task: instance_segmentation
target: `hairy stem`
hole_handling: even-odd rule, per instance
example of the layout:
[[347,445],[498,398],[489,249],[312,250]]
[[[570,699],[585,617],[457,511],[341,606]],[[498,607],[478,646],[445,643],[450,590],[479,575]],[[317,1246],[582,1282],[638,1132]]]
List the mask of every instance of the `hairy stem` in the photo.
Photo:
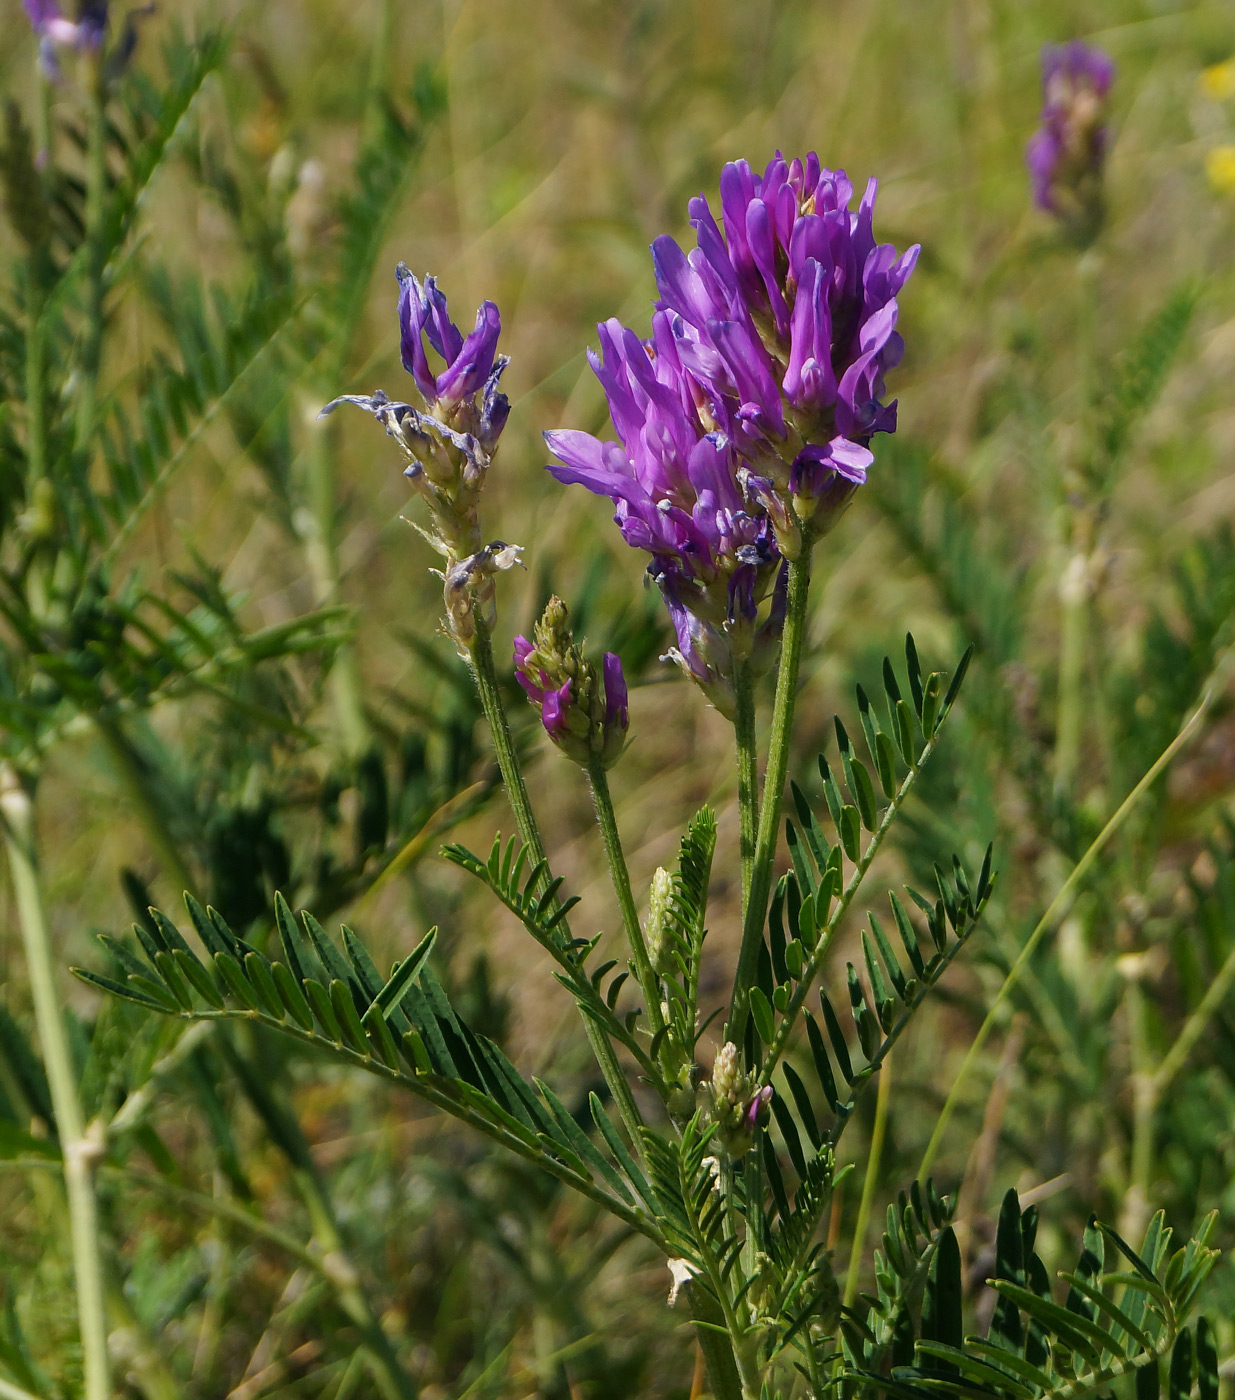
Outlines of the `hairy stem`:
[[38,1033],[62,1152],[83,1356],[85,1400],[111,1400],[111,1387],[101,1245],[93,1176],[103,1145],[85,1128],[59,994],[56,987],[49,933],[35,863],[33,805],[17,773],[7,763],[0,767],[0,810],[5,826],[5,839],[27,963]]
[[1201,700],[1168,746],[1130,792],[1080,859],[1031,932],[1017,959],[1008,972],[967,1052],[942,1108],[917,1174],[918,1180],[926,1180],[962,1089],[968,1078],[1007,998],[1042,940],[1063,918],[1084,878],[1100,853],[1153,784],[1191,737],[1226,682],[1226,673],[1235,651],[1229,651],[1221,658],[1203,692]]
[[806,627],[811,573],[811,541],[804,537],[800,555],[789,567],[787,610],[774,703],[769,748],[749,890],[743,921],[742,939],[732,991],[726,1039],[741,1045],[749,1010],[748,993],[754,979],[772,881],[784,787],[786,777],[800,663]]
[[735,724],[738,774],[739,834],[744,918],[749,903],[755,855],[759,805],[754,687],[749,659],[737,662],[734,671],[734,685],[736,700]]
[[588,766],[588,774],[592,789],[598,823],[637,979],[644,995],[649,1027],[654,1036],[664,1025],[657,975],[652,967],[635,905],[605,770],[599,759],[593,756]]
[[[548,860],[510,732],[496,677],[490,633],[483,620],[477,619],[477,629],[470,660],[482,706],[490,730],[491,740],[520,837],[534,865]],[[583,1024],[592,1050],[637,1151],[641,1154],[643,1145],[640,1133],[642,1118],[611,1043],[603,1031],[584,1015]]]
[[843,1297],[844,1305],[851,1308],[856,1298],[862,1264],[865,1254],[865,1242],[881,1164],[891,1090],[890,1060],[885,1060],[882,1067],[876,1101],[875,1115],[859,1207],[853,1238]]

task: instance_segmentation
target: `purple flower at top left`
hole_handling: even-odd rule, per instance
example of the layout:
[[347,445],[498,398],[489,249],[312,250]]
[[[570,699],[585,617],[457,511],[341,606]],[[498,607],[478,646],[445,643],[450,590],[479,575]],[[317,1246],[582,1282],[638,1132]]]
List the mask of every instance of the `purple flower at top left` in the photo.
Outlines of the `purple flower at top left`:
[[[497,541],[483,543],[478,504],[497,443],[509,415],[509,402],[498,386],[509,359],[496,351],[502,322],[497,306],[487,299],[477,311],[474,329],[465,337],[450,316],[447,300],[432,276],[421,282],[400,262],[396,272],[399,288],[397,308],[402,363],[418,389],[422,407],[390,398],[380,389],[369,395],[342,395],[321,409],[324,417],[342,403],[351,403],[373,414],[398,444],[406,461],[404,475],[428,506],[429,527],[415,526],[445,559],[444,580],[448,630],[462,655],[468,656],[475,639],[477,619],[490,628],[495,618],[494,574],[519,562],[520,547]],[[435,370],[430,354],[443,366]]]
[[76,21],[67,18],[56,0],[24,0],[25,11],[39,42],[39,61],[45,74],[51,81],[59,81],[62,76],[58,56],[61,50],[70,49],[80,52],[99,52],[102,48],[108,24],[108,7],[106,1],[80,5]]

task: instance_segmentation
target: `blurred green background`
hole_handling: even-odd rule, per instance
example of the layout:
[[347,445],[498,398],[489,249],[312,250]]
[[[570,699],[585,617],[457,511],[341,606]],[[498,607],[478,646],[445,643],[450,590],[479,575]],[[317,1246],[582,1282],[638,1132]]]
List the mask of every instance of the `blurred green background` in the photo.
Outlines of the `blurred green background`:
[[[319,326],[314,351],[212,408],[116,557],[116,575],[184,602],[184,574],[210,570],[246,628],[272,628],[336,601],[347,608],[344,649],[282,659],[271,686],[297,733],[265,731],[201,685],[133,717],[124,748],[80,723],[48,745],[37,798],[43,877],[67,1002],[105,1056],[99,1113],[113,1114],[142,1077],[124,1054],[168,1055],[175,1032],[97,1002],[66,969],[104,966],[91,932],[124,928],[141,885],[172,910],[186,878],[241,924],[279,887],[361,929],[386,963],[442,923],[442,976],[523,1069],[586,1089],[583,1041],[542,955],[434,852],[445,830],[479,850],[511,824],[484,753],[484,727],[439,622],[440,594],[393,445],[359,412],[313,420],[334,393],[410,390],[398,360],[394,263],[437,277],[461,326],[486,296],[500,305],[513,411],[485,500],[485,534],[523,544],[527,569],[500,580],[499,654],[557,590],[594,648],[620,650],[632,676],[632,745],[612,779],[637,891],[705,800],[721,817],[710,950],[713,1001],[727,988],[737,936],[736,809],[728,727],[658,656],[670,631],[602,502],[546,477],[542,429],[606,430],[605,402],[583,358],[598,319],[615,315],[645,332],[654,295],[647,245],[660,231],[686,237],[688,198],[714,194],[724,161],[806,153],[880,184],[876,234],[924,255],[901,301],[900,434],[878,443],[872,483],[821,549],[796,772],[806,784],[832,721],[912,627],[927,665],[949,666],[969,640],[978,645],[965,715],[882,878],[889,884],[955,849],[971,864],[996,839],[1002,898],[940,1001],[898,1051],[884,1176],[890,1189],[912,1177],[959,1059],[1016,949],[1085,845],[1178,728],[1224,648],[1235,587],[1235,411],[1234,148],[1235,13],[1229,4],[970,0],[527,0],[165,4],[140,21],[132,73],[161,81],[170,38],[224,25],[230,38],[143,197],[131,257],[112,291],[102,384],[138,412],[153,356],[185,352],[174,289],[200,279],[232,293],[276,285]],[[699,1383],[685,1317],[667,1310],[664,1265],[550,1184],[371,1084],[257,1042],[249,1060],[289,1092],[309,1154],[300,1164],[225,1053],[208,1044],[172,1064],[103,1178],[123,1383],[145,1396],[367,1395],[348,1315],[317,1275],[229,1210],[243,1208],[298,1239],[321,1233],[300,1175],[313,1168],[381,1321],[425,1396],[683,1396]],[[1173,1079],[1149,1106],[1138,1094],[1235,948],[1235,886],[1228,860],[1235,731],[1224,689],[1197,739],[1119,843],[1021,986],[966,1093],[934,1171],[960,1198],[967,1263],[979,1281],[1002,1188],[1040,1193],[1047,1241],[1095,1211],[1134,1230],[1150,1199],[1182,1229],[1218,1205],[1224,1246],[1235,1240],[1235,1017],[1209,1005]],[[1083,254],[1030,205],[1022,150],[1038,119],[1040,46],[1080,36],[1114,55],[1107,229]],[[78,1362],[60,1206],[44,1172],[16,1152],[0,1163],[0,1301],[10,1310],[2,1337],[71,1394]],[[612,921],[584,784],[514,707],[550,849],[590,928]],[[1081,517],[1092,526],[1081,762],[1068,792],[1052,791],[1062,580]],[[0,885],[7,1119],[30,1126],[12,1081],[31,1016],[11,894]],[[35,45],[16,0],[2,0],[0,85],[28,113],[35,99]],[[347,204],[367,173],[386,211],[361,258]],[[332,339],[328,289],[349,275],[359,288],[354,336]],[[67,169],[81,104],[70,79],[51,94]],[[841,1266],[855,1200],[839,1200],[832,1221]],[[1230,1319],[1235,1280],[1223,1266],[1215,1314]]]

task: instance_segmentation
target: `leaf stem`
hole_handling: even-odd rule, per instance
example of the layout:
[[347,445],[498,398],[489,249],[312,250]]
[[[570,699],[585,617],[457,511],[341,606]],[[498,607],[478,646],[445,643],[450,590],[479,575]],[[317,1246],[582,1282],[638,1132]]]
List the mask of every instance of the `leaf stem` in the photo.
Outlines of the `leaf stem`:
[[942,727],[942,716],[932,736],[926,743],[903,780],[861,856],[824,929],[800,977],[765,1058],[760,1083],[767,1085],[784,1051],[798,1014],[820,971],[841,924],[850,906],[922,769],[937,745]]
[[[497,680],[489,631],[483,620],[478,618],[470,662],[498,763],[519,834],[533,864],[546,863],[542,886],[548,882],[547,856],[510,731]],[[585,1032],[607,1085],[616,1103],[637,1152],[642,1153],[642,1117],[608,1036],[585,1015],[583,1021]]]
[[1066,913],[1079,886],[1102,850],[1135,808],[1148,790],[1192,736],[1221,688],[1219,681],[1235,652],[1228,652],[1215,669],[1196,708],[1164,751],[1133,788],[1080,859],[1031,932],[1017,959],[1006,975],[964,1059],[946,1098],[918,1171],[917,1179],[926,1180],[960,1094],[994,1025],[998,1013],[1044,937]]
[[103,1145],[84,1125],[60,996],[56,988],[50,941],[35,862],[33,805],[16,771],[7,762],[0,767],[0,810],[25,952],[37,1026],[62,1153],[83,1355],[85,1400],[112,1400],[101,1245],[93,1176]]
[[650,960],[633,897],[630,881],[605,770],[599,758],[592,756],[587,769],[593,795],[598,823],[637,979],[644,995],[649,1027],[654,1036],[664,1027],[658,980]]
[[811,541],[805,533],[800,556],[789,564],[787,609],[774,702],[768,757],[749,890],[743,921],[742,940],[732,989],[726,1039],[741,1045],[749,1010],[749,990],[755,974],[769,896],[779,832],[779,822],[786,777],[801,656],[806,629],[811,575]]

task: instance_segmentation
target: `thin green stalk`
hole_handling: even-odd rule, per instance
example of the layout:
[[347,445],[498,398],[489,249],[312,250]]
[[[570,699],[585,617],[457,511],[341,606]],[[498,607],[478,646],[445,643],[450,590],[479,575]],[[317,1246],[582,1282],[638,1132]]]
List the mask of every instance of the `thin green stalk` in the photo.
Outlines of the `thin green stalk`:
[[696,1332],[715,1400],[743,1400],[742,1383],[729,1337],[723,1334],[725,1329],[724,1315],[712,1297],[703,1288],[688,1284],[692,1319],[697,1323]]
[[1235,979],[1235,948],[1233,948],[1212,981],[1200,1003],[1189,1016],[1176,1039],[1161,1062],[1154,1076],[1155,1093],[1160,1099],[1184,1065],[1188,1057],[1210,1020],[1224,1003]]
[[744,916],[742,938],[731,997],[726,1039],[741,1045],[748,1015],[748,992],[754,980],[769,896],[771,891],[774,861],[779,835],[779,823],[788,762],[800,662],[806,630],[811,572],[811,541],[804,536],[800,557],[789,565],[787,609],[773,711],[769,748],[749,891]]
[[50,941],[35,862],[33,807],[17,773],[6,762],[0,770],[0,810],[5,826],[5,839],[25,952],[38,1032],[62,1152],[83,1356],[85,1400],[111,1400],[111,1389],[101,1245],[93,1173],[103,1149],[100,1138],[85,1129],[54,970]]
[[80,356],[80,375],[76,393],[77,410],[75,444],[79,454],[87,451],[94,432],[103,332],[103,311],[105,267],[104,238],[107,195],[106,143],[106,94],[102,53],[91,52],[82,57],[88,101],[87,127],[85,226],[84,235],[87,249],[85,329]]
[[1153,784],[1191,737],[1221,688],[1219,681],[1235,652],[1231,652],[1220,661],[1196,708],[1164,751],[1130,792],[1080,859],[1036,925],[1006,976],[969,1048],[940,1113],[917,1174],[918,1180],[926,1180],[960,1094],[994,1025],[1001,1006],[1010,994],[1043,938],[1063,918],[1084,878],[1100,853]]
[[[471,666],[498,763],[519,834],[533,865],[547,862],[547,856],[511,736],[497,681],[489,630],[479,618],[471,656]],[[602,1073],[638,1153],[642,1154],[642,1118],[613,1046],[604,1032],[585,1015],[583,1021],[585,1032]]]
[[330,1201],[313,1171],[301,1168],[294,1173],[313,1225],[314,1240],[321,1252],[318,1268],[331,1285],[342,1308],[359,1329],[372,1359],[371,1369],[375,1383],[387,1400],[417,1400],[418,1387],[399,1361],[392,1344],[370,1303],[344,1245]]
[[1158,1100],[1152,1067],[1149,1041],[1147,997],[1138,977],[1134,975],[1128,982],[1125,995],[1132,1076],[1133,1122],[1128,1185],[1124,1200],[1120,1229],[1135,1239],[1143,1231],[1148,1214],[1154,1154],[1154,1130]]
[[843,1301],[846,1307],[851,1307],[856,1299],[862,1263],[865,1255],[865,1241],[880,1171],[891,1090],[890,1059],[884,1061],[880,1074],[872,1135],[846,1278]]
[[749,659],[736,663],[734,671],[734,685],[736,701],[735,730],[738,770],[739,835],[744,918],[750,899],[751,881],[754,867],[759,805],[754,687]]
[[635,970],[645,1000],[649,1028],[654,1036],[664,1027],[658,980],[650,960],[634,901],[605,769],[598,758],[593,757],[588,766],[588,774],[593,794],[597,819]]

